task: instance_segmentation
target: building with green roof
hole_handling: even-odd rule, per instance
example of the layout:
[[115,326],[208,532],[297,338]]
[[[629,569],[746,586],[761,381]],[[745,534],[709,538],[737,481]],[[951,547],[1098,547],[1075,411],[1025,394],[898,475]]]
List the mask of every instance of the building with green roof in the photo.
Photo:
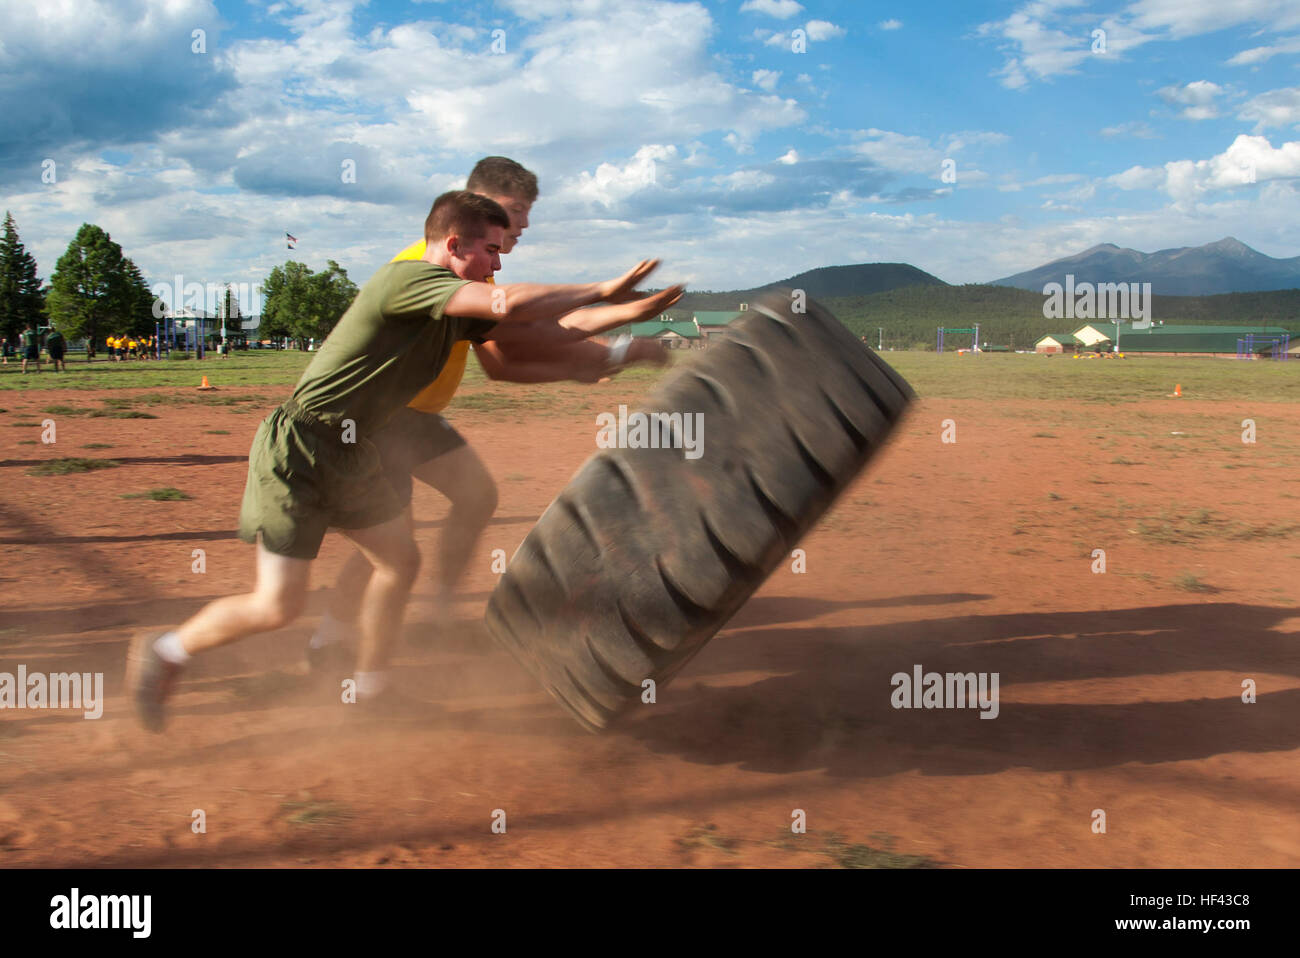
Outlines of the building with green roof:
[[1075,337],[1087,347],[1105,350],[1113,348],[1117,336],[1119,351],[1126,353],[1182,355],[1237,356],[1240,341],[1244,341],[1249,333],[1255,340],[1252,351],[1258,354],[1271,354],[1280,338],[1289,337],[1288,331],[1284,327],[1270,326],[1195,324],[1155,324],[1145,329],[1134,329],[1127,323],[1117,330],[1116,324],[1096,322],[1086,325],[1075,331]]
[[1046,334],[1035,342],[1035,352],[1040,353],[1060,353],[1068,351],[1074,351],[1078,348],[1079,342],[1073,334],[1069,333]]
[[619,330],[628,332],[637,337],[656,338],[673,348],[689,347],[701,339],[700,331],[693,320],[674,321],[662,315],[656,319],[629,324]]

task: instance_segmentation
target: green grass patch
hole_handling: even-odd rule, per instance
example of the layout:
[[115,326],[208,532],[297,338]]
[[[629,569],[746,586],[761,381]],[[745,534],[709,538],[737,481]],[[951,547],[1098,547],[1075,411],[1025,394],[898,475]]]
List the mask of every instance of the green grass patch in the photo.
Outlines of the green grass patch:
[[1136,532],[1144,539],[1153,543],[1174,545],[1191,544],[1211,539],[1220,539],[1232,541],[1250,541],[1294,536],[1300,529],[1300,523],[1278,523],[1255,525],[1218,516],[1209,509],[1202,508],[1186,514],[1168,509],[1162,510],[1156,519],[1138,521]]
[[350,820],[355,816],[347,805],[338,802],[310,800],[299,802],[281,802],[281,809],[290,824],[307,825],[337,824]]
[[126,499],[139,499],[143,498],[155,501],[170,501],[189,500],[193,497],[173,487],[160,487],[141,493],[122,494],[119,498]]
[[1209,593],[1221,591],[1216,588],[1202,581],[1195,575],[1189,571],[1184,571],[1173,580],[1173,585],[1180,590],[1196,593]]
[[79,457],[66,457],[51,460],[37,465],[28,470],[28,475],[37,476],[44,476],[63,475],[95,471],[120,466],[120,462],[109,459],[94,459]]
[[93,418],[141,419],[157,419],[159,417],[151,413],[133,409],[115,408],[117,409],[101,409],[93,410],[89,415]]
[[683,850],[691,850],[695,848],[707,847],[716,849],[732,855],[737,854],[737,849],[741,840],[721,835],[718,831],[716,824],[708,823],[701,827],[692,827],[683,837],[678,839],[678,846]]
[[878,841],[886,847],[880,848],[865,844],[848,844],[832,833],[826,840],[824,852],[841,868],[854,869],[925,869],[941,867],[941,863],[929,857],[899,853],[893,850],[895,840],[890,836],[872,836],[872,841]]
[[204,434],[219,435],[228,435],[231,433],[226,430],[206,430]]
[[23,421],[21,422],[12,423],[11,426],[15,428],[30,428],[35,427],[39,428],[42,424],[38,422]]
[[22,445],[36,445],[38,444],[37,440],[21,440],[16,443]]
[[68,372],[55,376],[24,376],[12,367],[0,367],[0,390],[75,389],[88,391],[130,389],[152,389],[193,388],[199,385],[199,376],[207,374],[215,387],[227,388],[271,387],[288,395],[315,353],[264,350],[237,353],[226,360],[176,363],[160,362],[112,363],[103,358],[87,363],[82,356],[69,359]]
[[113,444],[101,443],[89,443],[82,446],[83,449],[103,449],[114,448]]

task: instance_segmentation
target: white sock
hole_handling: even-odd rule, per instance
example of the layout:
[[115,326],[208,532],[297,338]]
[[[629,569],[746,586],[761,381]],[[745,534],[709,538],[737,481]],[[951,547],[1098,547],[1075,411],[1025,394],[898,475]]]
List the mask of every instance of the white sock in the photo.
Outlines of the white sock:
[[363,672],[359,671],[355,673],[356,691],[358,699],[375,697],[388,687],[388,673],[384,671]]
[[169,631],[155,640],[154,649],[161,658],[174,665],[182,665],[189,661],[191,656],[182,645],[179,635],[174,631]]
[[351,623],[344,622],[334,617],[328,610],[323,617],[316,631],[311,638],[309,643],[312,648],[319,649],[341,641],[353,631],[354,627]]

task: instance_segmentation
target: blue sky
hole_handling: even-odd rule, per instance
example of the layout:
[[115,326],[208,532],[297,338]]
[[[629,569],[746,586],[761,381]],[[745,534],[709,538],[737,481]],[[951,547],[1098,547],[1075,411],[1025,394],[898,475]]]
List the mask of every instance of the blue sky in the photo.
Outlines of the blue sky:
[[[776,280],[819,265],[907,261],[950,282],[988,281],[1106,241],[1145,250],[1200,244],[1231,235],[1271,256],[1300,256],[1300,4],[1292,0],[1189,0],[869,3],[792,0],[487,0],[478,4],[397,0],[52,0],[39,4],[0,0],[0,193],[46,278],[82,221],[102,225],[154,282],[252,283],[289,257],[319,268],[335,258],[358,283],[419,234],[432,197],[457,186],[480,155],[508,154],[538,172],[543,190],[521,244],[504,262],[502,281],[584,281],[615,275],[643,256],[664,258],[659,278],[717,290]],[[300,239],[296,252],[284,248],[286,230]]]

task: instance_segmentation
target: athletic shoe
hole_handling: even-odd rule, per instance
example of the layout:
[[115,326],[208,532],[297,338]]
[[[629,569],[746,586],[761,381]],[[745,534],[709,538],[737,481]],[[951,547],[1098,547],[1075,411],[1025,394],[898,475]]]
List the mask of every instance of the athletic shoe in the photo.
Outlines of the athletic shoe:
[[150,731],[161,732],[165,723],[165,702],[174,689],[183,667],[166,661],[157,652],[154,645],[160,635],[143,634],[133,640],[128,656],[128,688],[134,700],[140,722]]

